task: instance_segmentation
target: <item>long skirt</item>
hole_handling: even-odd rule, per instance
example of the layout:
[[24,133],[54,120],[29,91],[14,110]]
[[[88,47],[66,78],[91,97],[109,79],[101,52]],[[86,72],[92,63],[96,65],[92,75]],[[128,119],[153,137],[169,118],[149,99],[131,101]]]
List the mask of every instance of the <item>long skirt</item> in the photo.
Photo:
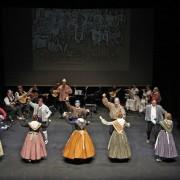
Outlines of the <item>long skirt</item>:
[[156,155],[163,158],[174,158],[178,156],[177,151],[174,140],[172,133],[169,133],[164,130],[161,130],[158,135],[157,140],[156,138],[155,149],[155,155]]
[[122,159],[130,159],[131,157],[131,149],[126,135],[125,132],[121,133],[121,134],[119,133],[115,130],[114,130],[110,138],[108,146],[109,154],[108,153],[109,158]]
[[74,130],[66,144],[64,148],[63,156],[66,158],[71,159],[86,159],[91,158],[95,156],[95,149],[91,138],[87,131],[88,130]]
[[1,141],[0,142],[0,157],[4,155],[4,153]]
[[28,160],[39,160],[43,158],[47,157],[47,153],[45,145],[42,134],[39,132],[29,132],[26,137],[25,140],[25,141],[22,148],[21,153],[20,153],[22,158]]

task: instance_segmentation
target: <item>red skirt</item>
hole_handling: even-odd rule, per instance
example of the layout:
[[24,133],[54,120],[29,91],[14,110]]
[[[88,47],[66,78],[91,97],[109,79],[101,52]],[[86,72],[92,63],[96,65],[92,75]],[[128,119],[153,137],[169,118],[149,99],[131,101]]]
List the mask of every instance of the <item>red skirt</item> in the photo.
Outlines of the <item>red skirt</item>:
[[47,157],[47,153],[45,144],[41,133],[39,132],[29,132],[26,137],[25,140],[25,141],[21,150],[21,154],[20,152],[22,158],[28,160],[39,160],[43,158]]

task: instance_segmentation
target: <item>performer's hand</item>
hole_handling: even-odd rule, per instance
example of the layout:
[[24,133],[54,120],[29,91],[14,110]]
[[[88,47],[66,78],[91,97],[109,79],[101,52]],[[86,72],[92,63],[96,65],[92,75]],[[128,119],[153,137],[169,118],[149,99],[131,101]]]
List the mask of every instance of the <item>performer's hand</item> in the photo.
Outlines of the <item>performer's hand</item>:
[[63,115],[63,117],[66,117],[67,116],[67,112],[64,112]]
[[104,97],[106,97],[106,94],[104,93],[101,95]]
[[103,120],[102,116],[99,116],[100,119]]
[[85,110],[89,113],[91,111],[88,109]]
[[68,96],[64,99],[67,101],[69,101],[69,97]]

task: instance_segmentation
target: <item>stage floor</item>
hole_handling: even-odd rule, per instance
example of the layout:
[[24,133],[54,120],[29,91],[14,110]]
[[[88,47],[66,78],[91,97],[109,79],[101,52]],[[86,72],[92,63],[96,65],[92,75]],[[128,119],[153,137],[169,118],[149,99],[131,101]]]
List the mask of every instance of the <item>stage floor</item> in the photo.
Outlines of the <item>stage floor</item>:
[[[0,179],[39,179],[57,179],[61,180],[80,179],[103,179],[101,180],[110,179],[164,179],[180,179],[180,158],[178,157],[176,162],[163,162],[159,163],[155,161],[153,153],[153,144],[146,144],[146,124],[144,120],[144,116],[140,116],[135,113],[128,113],[127,120],[131,123],[131,127],[126,130],[132,150],[132,159],[127,162],[111,162],[107,156],[107,148],[109,137],[109,127],[101,124],[98,116],[101,115],[107,119],[109,117],[105,108],[99,108],[97,114],[94,114],[90,125],[88,126],[88,130],[91,135],[95,145],[96,151],[96,157],[91,162],[83,164],[72,164],[65,161],[62,156],[62,150],[72,130],[72,126],[64,120],[58,118],[58,113],[56,113],[51,117],[52,122],[49,127],[48,131],[49,137],[49,143],[47,146],[48,154],[48,158],[37,163],[26,163],[22,161],[19,154],[27,131],[28,129],[20,126],[18,122],[7,131],[1,133],[1,138],[5,153],[5,156],[0,161]],[[180,130],[175,127],[173,132],[178,151],[180,153]]]

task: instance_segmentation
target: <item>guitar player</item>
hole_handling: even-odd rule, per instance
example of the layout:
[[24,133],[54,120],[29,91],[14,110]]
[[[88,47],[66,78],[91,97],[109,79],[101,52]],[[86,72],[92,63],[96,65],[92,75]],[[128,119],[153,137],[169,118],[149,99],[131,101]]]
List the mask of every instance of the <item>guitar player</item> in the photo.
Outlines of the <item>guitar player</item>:
[[58,97],[59,102],[58,100],[58,105],[59,109],[58,107],[60,114],[60,118],[63,118],[63,114],[66,110],[67,112],[67,109],[65,101],[66,98],[69,97],[70,93],[71,95],[73,91],[72,91],[71,87],[67,84],[67,81],[64,77],[61,81],[61,83],[58,87],[57,89],[58,91],[59,96]]
[[15,98],[13,94],[13,91],[10,89],[8,89],[6,93],[6,97],[4,99],[5,108],[8,114],[8,118],[12,121],[17,118],[18,119],[22,117],[18,116],[21,114],[19,113],[20,111],[16,103]]
[[17,88],[17,90],[15,94],[15,98],[17,106],[19,107],[20,117],[19,119],[23,119],[25,118],[24,115],[27,115],[28,116],[30,112],[30,105],[27,103],[29,99],[29,95],[31,94],[32,88],[27,92],[25,91],[24,90],[22,85],[18,85]]
[[122,89],[120,88],[116,88],[118,87],[114,86],[110,89],[109,94],[109,98],[110,102],[114,102],[114,98],[118,96],[118,92]]

